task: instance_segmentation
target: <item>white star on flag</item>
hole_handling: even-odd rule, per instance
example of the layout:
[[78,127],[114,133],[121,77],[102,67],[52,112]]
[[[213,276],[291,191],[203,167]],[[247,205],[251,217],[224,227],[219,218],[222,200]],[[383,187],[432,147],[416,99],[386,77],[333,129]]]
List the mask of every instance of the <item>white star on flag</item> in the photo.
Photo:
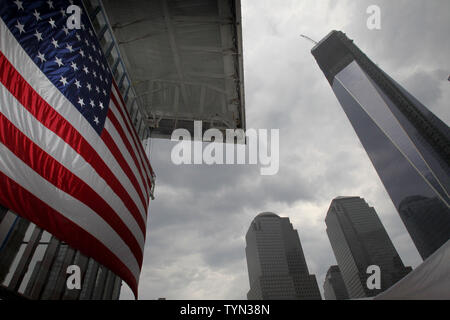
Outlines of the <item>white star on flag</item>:
[[17,25],[15,26],[18,30],[19,29],[20,34],[23,34],[21,33],[26,31],[24,29],[24,25],[22,25],[19,21],[17,21]]
[[41,53],[38,51],[38,55],[37,56],[41,61],[42,62],[46,61],[45,55]]
[[52,28],[56,28],[56,26],[55,22],[51,17],[49,21],[49,22]]
[[61,76],[60,83],[61,81],[64,87],[67,83],[67,78]]
[[55,49],[58,48],[59,48],[59,46],[58,41],[53,38],[52,39],[52,44],[54,45]]
[[43,18],[40,17],[40,13],[35,9],[34,13],[33,14],[38,22],[40,20]]
[[57,57],[55,57],[55,63],[58,64],[58,65],[60,68],[63,64],[62,59]]
[[78,68],[77,65],[73,62],[72,61],[71,66],[75,72],[76,70],[77,72]]
[[24,10],[23,6],[23,2],[18,0],[14,1],[14,2],[17,6],[19,11],[20,9]]
[[39,33],[37,29],[36,32],[34,35],[36,36],[37,40],[38,41],[42,41],[43,40],[42,35],[42,33]]

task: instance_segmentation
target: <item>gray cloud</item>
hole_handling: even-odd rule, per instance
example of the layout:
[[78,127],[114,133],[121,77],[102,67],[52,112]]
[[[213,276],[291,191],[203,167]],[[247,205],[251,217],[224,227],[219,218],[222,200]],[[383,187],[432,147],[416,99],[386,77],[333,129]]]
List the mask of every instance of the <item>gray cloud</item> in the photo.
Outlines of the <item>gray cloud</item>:
[[[139,293],[142,300],[163,297],[171,299],[244,299],[249,288],[245,255],[245,234],[252,219],[261,211],[273,211],[283,216],[289,216],[294,227],[298,229],[310,272],[316,274],[321,291],[326,270],[335,260],[326,233],[324,219],[331,199],[340,195],[356,195],[364,197],[377,211],[405,264],[416,266],[420,260],[415,248],[367,156],[327,82],[310,53],[311,44],[299,37],[302,32],[318,40],[334,29],[342,30],[382,68],[445,121],[450,122],[448,103],[450,96],[448,61],[449,47],[448,37],[450,4],[449,0],[341,1],[287,1],[251,0],[243,1],[244,55],[247,128],[280,128],[280,170],[277,176],[260,177],[258,166],[244,165],[222,166],[174,166],[170,160],[170,152],[174,142],[154,139],[151,151],[151,161],[157,174],[156,199],[150,206],[145,259],[140,281]],[[376,3],[382,8],[382,30],[370,32],[366,27],[366,7]],[[121,299],[132,298],[129,290],[124,284]]]

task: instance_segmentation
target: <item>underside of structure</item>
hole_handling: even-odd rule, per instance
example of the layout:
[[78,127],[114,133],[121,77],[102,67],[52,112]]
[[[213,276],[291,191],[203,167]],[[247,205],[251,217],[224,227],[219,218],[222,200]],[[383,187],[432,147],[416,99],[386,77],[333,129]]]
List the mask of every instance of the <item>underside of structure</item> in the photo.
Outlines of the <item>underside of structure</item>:
[[[245,129],[245,117],[241,19],[240,0],[142,0],[126,1],[104,0],[102,1],[88,1],[87,7],[99,38],[111,38],[104,41],[106,54],[117,55],[122,61],[117,69],[113,58],[110,64],[116,67],[115,72],[120,72],[121,67],[125,76],[123,82],[129,82],[133,96],[128,104],[136,105],[145,126],[153,138],[170,138],[174,129],[185,128],[193,135],[194,121],[203,121],[203,131],[213,127],[221,130],[230,129]],[[114,50],[107,51],[109,42],[114,42],[118,52],[114,54]],[[127,84],[121,83],[124,95],[128,95]],[[103,29],[110,29],[110,35]]]

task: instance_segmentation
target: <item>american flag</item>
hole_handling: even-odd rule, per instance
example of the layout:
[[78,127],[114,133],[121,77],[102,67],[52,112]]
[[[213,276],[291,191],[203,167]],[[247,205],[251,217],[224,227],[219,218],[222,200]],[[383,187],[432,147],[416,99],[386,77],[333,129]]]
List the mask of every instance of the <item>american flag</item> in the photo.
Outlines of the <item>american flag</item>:
[[125,105],[86,13],[81,11],[81,29],[68,29],[66,9],[72,4],[82,7],[81,1],[0,0],[0,203],[107,267],[123,279],[137,295],[138,280],[142,264],[145,238],[147,212],[153,179],[153,172],[130,118]]

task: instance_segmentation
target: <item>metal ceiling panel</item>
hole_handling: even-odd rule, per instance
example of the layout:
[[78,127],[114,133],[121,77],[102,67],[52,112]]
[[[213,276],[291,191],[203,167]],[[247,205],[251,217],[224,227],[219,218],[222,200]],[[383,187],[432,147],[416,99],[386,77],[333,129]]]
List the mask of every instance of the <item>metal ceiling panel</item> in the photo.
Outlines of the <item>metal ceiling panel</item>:
[[175,128],[187,128],[193,136],[193,121],[198,120],[203,121],[203,131],[210,128],[227,129],[245,129],[245,115],[240,0],[136,0],[130,1],[104,0],[98,2],[106,14],[108,23],[112,31],[127,73],[130,77],[136,101],[146,118],[144,121],[150,129],[152,138],[169,138]]

